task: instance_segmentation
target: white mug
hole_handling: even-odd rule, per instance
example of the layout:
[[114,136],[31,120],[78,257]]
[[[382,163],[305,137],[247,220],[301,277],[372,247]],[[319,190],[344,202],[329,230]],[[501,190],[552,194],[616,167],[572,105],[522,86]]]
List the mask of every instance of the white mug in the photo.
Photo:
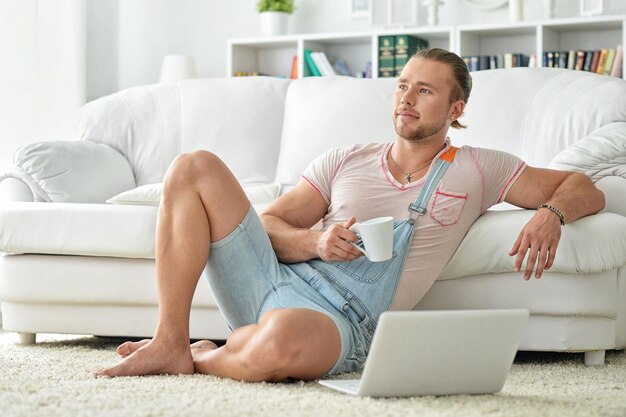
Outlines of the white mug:
[[368,259],[373,262],[378,262],[387,260],[392,257],[393,247],[393,229],[394,217],[380,217],[352,225],[349,229],[361,237],[364,247],[364,249],[353,242],[350,242],[353,246],[365,254]]

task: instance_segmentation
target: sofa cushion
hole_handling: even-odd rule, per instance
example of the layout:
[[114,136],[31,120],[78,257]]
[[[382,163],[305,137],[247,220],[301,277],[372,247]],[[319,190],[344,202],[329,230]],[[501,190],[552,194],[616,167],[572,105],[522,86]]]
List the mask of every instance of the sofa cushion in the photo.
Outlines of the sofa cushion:
[[298,182],[303,171],[312,160],[331,148],[359,143],[382,142],[392,141],[395,136],[392,118],[392,99],[396,83],[394,78],[368,79],[359,79],[337,76],[339,77],[310,77],[292,83],[287,92],[283,130],[276,180],[281,183],[286,191],[293,187]]
[[103,204],[39,203],[16,203],[7,204],[0,208],[0,251],[6,253],[30,253],[63,254],[98,256],[113,256],[131,258],[154,258],[154,249],[157,208],[141,206],[115,206]]
[[[0,207],[0,252],[11,254],[58,254],[149,259],[155,259],[155,237],[158,208],[151,206],[94,204],[46,203],[35,203],[13,202]],[[268,204],[254,204],[254,208],[258,213],[266,208]]]
[[14,172],[3,174],[0,178],[13,177],[28,185],[36,201],[50,202],[95,203],[102,203],[108,198],[124,190],[135,186],[133,174],[128,161],[123,155],[108,145],[86,141],[44,141],[30,144],[17,149],[14,154]]
[[275,176],[283,119],[286,91],[291,81],[270,77],[244,77],[217,79],[194,79],[173,83],[134,87],[90,102],[81,109],[78,127],[78,138],[105,143],[117,149],[126,156],[130,163],[138,186],[162,181],[165,173],[174,158],[181,153],[202,149],[212,151],[220,157],[243,184],[272,182]]
[[[162,183],[154,183],[141,186],[121,193],[105,201],[109,204],[130,205],[159,206],[161,200],[163,185]],[[280,183],[274,182],[275,183],[244,186],[243,189],[252,204],[267,204],[272,202],[278,197],[281,187]]]
[[[449,262],[440,275],[439,279],[450,279],[487,273],[496,273],[513,271],[515,257],[507,256],[523,227],[537,211],[534,210],[513,210],[509,211],[489,211],[482,215],[472,226]],[[563,226],[561,238],[554,263],[550,271],[570,273],[596,273],[619,268],[626,263],[626,217],[611,213],[604,213],[582,218],[570,224]]]
[[546,167],[559,152],[603,126],[616,121],[626,121],[626,81],[615,77],[609,77],[593,73],[552,68],[515,68],[504,70],[500,69],[472,72],[474,86],[463,116],[460,121],[469,127],[462,130],[450,129],[449,134],[456,146],[465,144],[511,152],[533,166]]

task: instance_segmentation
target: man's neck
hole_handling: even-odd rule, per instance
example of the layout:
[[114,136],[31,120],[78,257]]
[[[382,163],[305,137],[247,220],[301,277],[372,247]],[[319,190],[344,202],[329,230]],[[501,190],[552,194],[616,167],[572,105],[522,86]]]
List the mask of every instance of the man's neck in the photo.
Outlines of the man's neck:
[[445,145],[445,137],[432,140],[427,140],[415,142],[404,139],[400,137],[396,137],[391,150],[391,156],[396,163],[402,167],[405,171],[409,172],[426,164],[430,161],[442,150]]

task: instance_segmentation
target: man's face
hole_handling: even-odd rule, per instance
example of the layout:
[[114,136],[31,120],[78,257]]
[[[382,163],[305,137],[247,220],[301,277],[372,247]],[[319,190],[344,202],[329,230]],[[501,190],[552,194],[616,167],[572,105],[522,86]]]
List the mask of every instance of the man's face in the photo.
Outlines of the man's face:
[[430,137],[443,131],[443,137],[447,133],[450,123],[451,106],[449,102],[452,82],[452,72],[446,64],[421,58],[413,58],[405,66],[399,78],[393,100],[394,108],[393,119],[397,135],[407,140],[416,142]]

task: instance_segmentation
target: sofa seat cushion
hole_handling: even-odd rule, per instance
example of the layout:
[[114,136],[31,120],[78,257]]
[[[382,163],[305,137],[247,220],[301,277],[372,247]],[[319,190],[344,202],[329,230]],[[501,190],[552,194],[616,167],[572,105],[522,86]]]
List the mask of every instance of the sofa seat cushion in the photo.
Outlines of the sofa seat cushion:
[[4,205],[0,210],[0,251],[9,254],[26,253],[61,254],[153,259],[157,211],[157,207],[122,205],[55,203],[30,203],[17,202]]
[[[515,257],[508,254],[524,226],[537,211],[531,210],[510,210],[508,211],[488,211],[473,224],[457,250],[438,278],[443,280],[488,273],[513,272]],[[550,271],[566,273],[595,273],[617,269],[626,263],[626,217],[612,213],[603,213],[585,217],[562,227],[562,232],[554,263]]]
[[[46,254],[155,259],[155,237],[158,208],[153,206],[93,204],[50,203],[15,202],[4,205],[0,209],[0,252],[11,254]],[[253,204],[257,212],[264,210],[269,204]]]
[[[66,255],[0,255],[0,299],[6,302],[36,304],[83,304],[92,306],[107,305],[157,306],[157,290],[155,261],[150,259],[124,259],[109,257],[75,256]],[[192,303],[193,307],[208,308],[218,308],[206,279],[200,278]]]

